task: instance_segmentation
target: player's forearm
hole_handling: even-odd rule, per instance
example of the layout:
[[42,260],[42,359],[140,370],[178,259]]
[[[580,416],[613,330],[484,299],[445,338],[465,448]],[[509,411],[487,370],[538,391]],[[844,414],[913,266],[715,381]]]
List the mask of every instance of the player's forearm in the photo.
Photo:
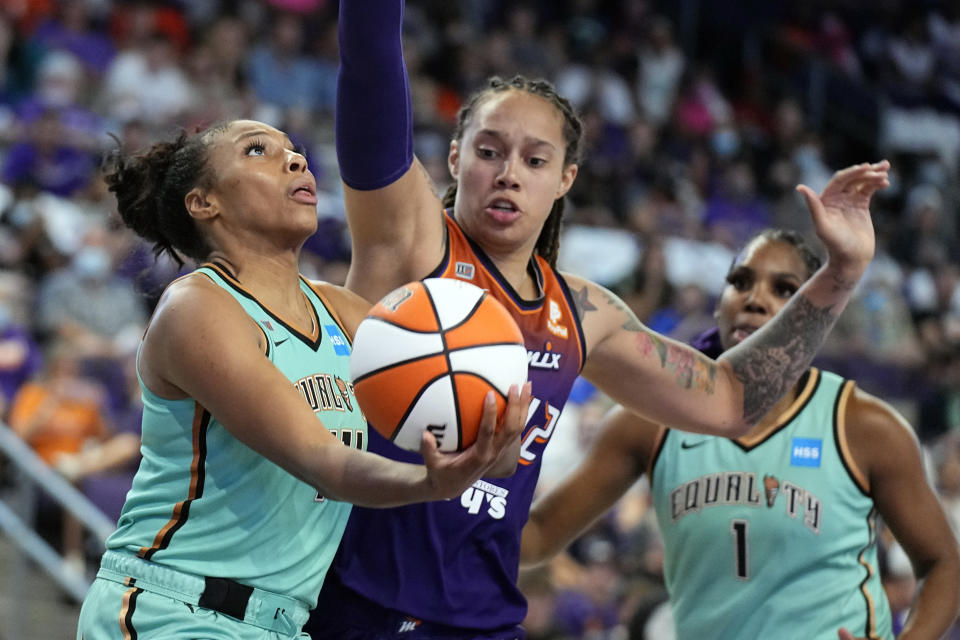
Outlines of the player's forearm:
[[336,444],[322,447],[319,455],[315,457],[313,466],[308,479],[324,497],[367,507],[389,507],[441,498],[440,493],[429,483],[426,467],[419,465],[397,462],[375,454],[359,451]]
[[858,276],[851,277],[851,271],[824,267],[807,282],[777,315],[742,343],[724,353],[720,359],[728,361],[735,377],[743,387],[742,416],[745,423],[752,425],[759,421],[782,396],[787,393],[810,366],[814,357],[848,301]]
[[956,618],[960,607],[960,562],[955,554],[950,558],[938,561],[920,584],[917,595],[902,633],[898,636],[898,640],[936,640],[943,637]]
[[341,0],[338,27],[340,57],[335,118],[335,141],[341,176],[345,183],[357,190],[371,190],[386,186],[404,174],[413,161],[412,122],[412,109],[407,75],[402,53],[401,31],[403,19],[403,0]]

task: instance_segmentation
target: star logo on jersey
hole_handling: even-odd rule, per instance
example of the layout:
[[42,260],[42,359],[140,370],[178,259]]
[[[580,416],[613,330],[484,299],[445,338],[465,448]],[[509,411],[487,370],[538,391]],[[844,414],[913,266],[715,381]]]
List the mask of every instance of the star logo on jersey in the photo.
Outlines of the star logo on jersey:
[[547,322],[547,327],[550,332],[559,337],[566,339],[569,333],[567,327],[560,323],[563,318],[563,314],[560,305],[552,299],[548,301],[549,318]]

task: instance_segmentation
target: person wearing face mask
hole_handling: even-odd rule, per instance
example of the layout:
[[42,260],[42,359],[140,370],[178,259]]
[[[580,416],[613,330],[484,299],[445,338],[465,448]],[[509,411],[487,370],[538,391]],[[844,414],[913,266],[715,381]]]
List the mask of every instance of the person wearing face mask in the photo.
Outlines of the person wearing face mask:
[[[935,640],[946,632],[960,609],[960,554],[945,514],[924,473],[921,453],[913,429],[892,406],[834,374],[811,366],[748,433],[732,438],[677,432],[683,423],[650,421],[619,407],[609,413],[584,462],[563,481],[535,503],[523,534],[521,562],[532,566],[563,550],[646,473],[664,546],[664,572],[678,640],[762,638],[811,639],[894,638],[892,616],[878,568],[878,528],[880,518],[907,553],[921,585],[898,639]],[[799,234],[784,230],[765,230],[751,239],[733,261],[716,312],[717,327],[693,341],[703,352],[716,356],[742,342],[776,317],[821,263]]]
[[130,346],[141,333],[147,316],[145,299],[135,292],[130,282],[115,273],[113,257],[107,247],[108,231],[97,229],[89,233],[66,267],[50,274],[40,284],[37,301],[38,323],[41,330],[52,336],[57,336],[75,343],[89,357],[115,357],[130,351]]

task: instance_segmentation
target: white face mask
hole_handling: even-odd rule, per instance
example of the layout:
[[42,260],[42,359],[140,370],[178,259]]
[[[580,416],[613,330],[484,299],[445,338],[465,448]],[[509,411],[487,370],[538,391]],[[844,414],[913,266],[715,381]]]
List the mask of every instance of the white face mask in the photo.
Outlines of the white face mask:
[[88,246],[80,249],[74,256],[72,263],[72,268],[75,273],[83,278],[93,280],[102,280],[109,274],[112,264],[111,258],[108,252],[101,247]]

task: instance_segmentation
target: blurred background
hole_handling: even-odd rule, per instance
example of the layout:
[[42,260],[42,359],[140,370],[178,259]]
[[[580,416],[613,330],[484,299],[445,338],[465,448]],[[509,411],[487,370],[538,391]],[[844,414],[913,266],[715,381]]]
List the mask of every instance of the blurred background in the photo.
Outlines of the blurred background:
[[[815,240],[796,183],[820,190],[836,168],[887,157],[893,164],[892,185],[873,199],[878,254],[817,361],[894,404],[912,423],[924,448],[928,473],[955,525],[960,530],[960,271],[956,215],[960,189],[960,0],[814,0],[802,3],[714,0],[407,0],[405,31],[416,127],[416,150],[442,193],[449,181],[445,160],[454,118],[461,101],[491,74],[546,77],[579,109],[585,122],[586,154],[567,206],[560,265],[617,291],[648,326],[684,341],[712,325],[712,309],[735,249],[763,226],[789,226]],[[0,415],[0,434],[0,638],[72,638],[83,592],[90,581],[138,461],[140,401],[133,361],[138,339],[162,288],[181,272],[123,229],[97,169],[103,153],[110,148],[138,149],[161,137],[234,117],[258,118],[284,130],[305,149],[319,186],[318,231],[304,250],[303,274],[342,283],[350,255],[333,144],[337,49],[335,0],[3,0],[0,19]],[[662,553],[644,481],[558,561],[521,576],[531,604],[527,625],[532,640],[670,639],[669,611],[663,606]],[[545,459],[541,483],[546,488],[578,460],[610,402],[585,382],[577,386]],[[908,560],[885,532],[880,537],[885,582],[895,612],[902,614],[916,588]]]

